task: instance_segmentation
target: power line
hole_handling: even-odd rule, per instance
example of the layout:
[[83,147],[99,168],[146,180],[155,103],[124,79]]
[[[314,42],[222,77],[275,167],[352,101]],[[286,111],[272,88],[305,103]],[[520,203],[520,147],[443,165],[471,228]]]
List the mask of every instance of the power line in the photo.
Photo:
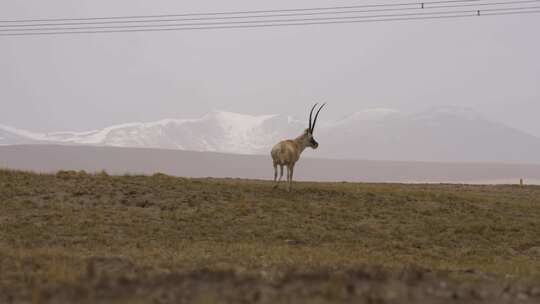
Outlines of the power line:
[[289,26],[303,26],[316,25],[339,24],[365,23],[378,22],[404,21],[419,20],[442,19],[465,18],[469,17],[488,16],[515,15],[522,15],[536,13],[540,13],[540,10],[532,10],[530,11],[509,12],[489,13],[479,15],[475,12],[474,14],[468,13],[469,14],[448,15],[438,16],[416,17],[391,18],[363,20],[342,20],[319,22],[280,23],[266,24],[235,25],[215,26],[191,27],[163,28],[151,28],[129,29],[107,30],[62,31],[52,32],[35,32],[13,33],[0,33],[0,36],[24,36],[47,35],[81,34],[106,33],[146,32],[171,31],[194,30],[225,29],[252,28],[274,27]]
[[[408,17],[421,16],[442,15],[471,14],[478,13],[478,10],[463,10],[459,11],[427,12],[406,13],[396,14],[369,15],[357,16],[323,17],[321,18],[303,18],[283,19],[237,21],[194,23],[155,24],[145,25],[128,25],[106,26],[95,26],[67,27],[63,28],[57,27],[26,28],[22,29],[0,29],[0,32],[19,32],[66,30],[99,30],[122,29],[150,28],[169,27],[182,27],[205,26],[219,26],[234,25],[251,24],[255,25],[260,24],[286,23],[295,22],[317,22],[339,20],[348,20],[378,18],[391,18]],[[535,6],[533,7],[486,9],[482,11],[484,12],[499,11],[540,9],[540,6]]]
[[[456,8],[490,6],[511,5],[533,3],[539,3],[540,0],[521,0],[523,1],[499,2],[494,2],[474,4],[461,4],[430,6],[423,6],[423,8],[417,3],[419,7],[410,7],[388,8],[364,10],[344,10],[336,11],[308,12],[284,14],[247,15],[239,16],[204,17],[193,18],[171,19],[129,20],[116,20],[85,22],[72,22],[52,23],[42,23],[18,24],[14,25],[10,24],[0,24],[0,28],[23,27],[31,28],[45,26],[60,26],[83,25],[115,24],[142,23],[182,22],[187,21],[219,20],[240,19],[272,18],[281,17],[309,16],[314,15],[348,14],[357,13],[368,13],[375,12],[398,11],[411,11]],[[123,18],[142,18],[142,17],[129,16]],[[0,21],[1,22],[16,22],[14,21]],[[42,19],[41,22],[44,22],[46,19]],[[518,6],[514,9],[520,9]],[[144,18],[149,18],[149,16],[145,16]],[[47,19],[49,20],[57,20],[55,19]],[[509,7],[508,9],[513,9]]]
[[[196,13],[171,14],[153,15],[118,16],[100,17],[72,18],[35,19],[4,20],[0,20],[0,22],[7,23],[39,22],[70,21],[96,20],[113,19],[124,19],[147,18],[179,17],[188,16],[201,16],[224,15],[247,14],[270,13],[291,12],[306,11],[329,10],[350,9],[365,8],[388,7],[411,6],[420,6],[422,3],[427,6],[435,4],[456,3],[460,3],[479,2],[484,0],[444,0],[442,1],[436,1],[416,2],[389,4],[374,4],[364,5],[342,6],[331,6],[327,7],[305,8],[278,9],[266,10],[254,10],[240,11],[218,12]],[[510,1],[518,3],[522,1]]]
[[[521,13],[526,14],[527,12],[507,12],[505,13],[492,13],[482,15],[484,16],[488,16],[507,15],[514,15],[519,14]],[[536,13],[540,12],[540,10],[536,10],[534,11],[528,11],[529,14],[530,13]]]

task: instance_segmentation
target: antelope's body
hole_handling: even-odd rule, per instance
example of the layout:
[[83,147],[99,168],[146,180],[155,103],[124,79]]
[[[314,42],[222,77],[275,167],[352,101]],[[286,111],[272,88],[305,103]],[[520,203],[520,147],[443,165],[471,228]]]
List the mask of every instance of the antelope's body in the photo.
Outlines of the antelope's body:
[[272,150],[271,153],[274,162],[274,166],[280,165],[283,166],[293,166],[299,160],[302,149],[303,151],[302,145],[295,140],[284,140],[275,145]]
[[[281,141],[274,146],[271,151],[271,155],[273,160],[274,172],[274,180],[275,184],[274,187],[277,187],[283,176],[283,167],[287,166],[287,173],[288,191],[291,191],[291,186],[295,164],[300,158],[301,153],[308,147],[315,149],[319,146],[318,145],[313,136],[313,132],[318,115],[324,104],[318,110],[312,124],[311,120],[313,111],[316,105],[316,103],[311,110],[309,120],[309,128],[304,130],[304,131],[301,135],[294,139],[290,139]],[[280,175],[278,180],[277,169],[278,165],[280,168]]]

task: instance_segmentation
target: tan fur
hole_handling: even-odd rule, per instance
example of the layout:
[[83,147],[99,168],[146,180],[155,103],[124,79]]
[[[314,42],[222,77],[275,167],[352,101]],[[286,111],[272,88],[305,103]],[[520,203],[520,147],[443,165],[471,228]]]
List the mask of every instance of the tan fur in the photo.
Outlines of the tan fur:
[[[301,135],[294,139],[284,140],[278,143],[272,148],[271,153],[272,159],[273,159],[275,187],[277,187],[283,176],[283,166],[287,166],[287,173],[288,191],[290,191],[295,164],[299,159],[302,152],[308,147],[315,149],[318,147],[318,143],[314,139],[312,135],[307,128]],[[280,165],[280,176],[277,180],[277,166]]]

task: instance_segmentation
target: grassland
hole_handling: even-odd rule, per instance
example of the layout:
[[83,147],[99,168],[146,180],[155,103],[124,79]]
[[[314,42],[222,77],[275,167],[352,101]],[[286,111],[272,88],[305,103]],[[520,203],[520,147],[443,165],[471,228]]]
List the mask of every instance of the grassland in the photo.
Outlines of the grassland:
[[0,303],[204,303],[223,302],[300,303],[335,302],[398,303],[462,301],[486,301],[490,303],[505,303],[519,300],[525,303],[540,300],[540,186],[505,186],[400,184],[322,183],[296,183],[292,193],[273,189],[271,182],[233,179],[187,179],[158,174],[151,176],[110,176],[105,173],[63,172],[48,175],[0,169]]

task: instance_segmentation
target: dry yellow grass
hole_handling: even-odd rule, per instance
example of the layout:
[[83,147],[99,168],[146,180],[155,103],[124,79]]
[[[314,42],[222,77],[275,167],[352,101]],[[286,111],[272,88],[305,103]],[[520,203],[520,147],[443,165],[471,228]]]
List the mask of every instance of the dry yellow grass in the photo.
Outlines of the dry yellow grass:
[[106,273],[135,277],[141,272],[163,273],[176,272],[187,273],[204,269],[257,275],[271,281],[281,278],[292,271],[315,272],[320,270],[343,271],[374,265],[397,269],[412,265],[432,270],[450,272],[455,278],[466,274],[473,279],[491,277],[495,280],[531,278],[540,274],[540,187],[398,184],[318,183],[297,183],[292,193],[286,193],[283,189],[273,190],[271,182],[233,179],[185,179],[158,174],[151,176],[110,176],[103,172],[95,175],[82,172],[60,172],[56,175],[0,170],[0,290],[28,290],[41,284],[79,284],[82,278]]

